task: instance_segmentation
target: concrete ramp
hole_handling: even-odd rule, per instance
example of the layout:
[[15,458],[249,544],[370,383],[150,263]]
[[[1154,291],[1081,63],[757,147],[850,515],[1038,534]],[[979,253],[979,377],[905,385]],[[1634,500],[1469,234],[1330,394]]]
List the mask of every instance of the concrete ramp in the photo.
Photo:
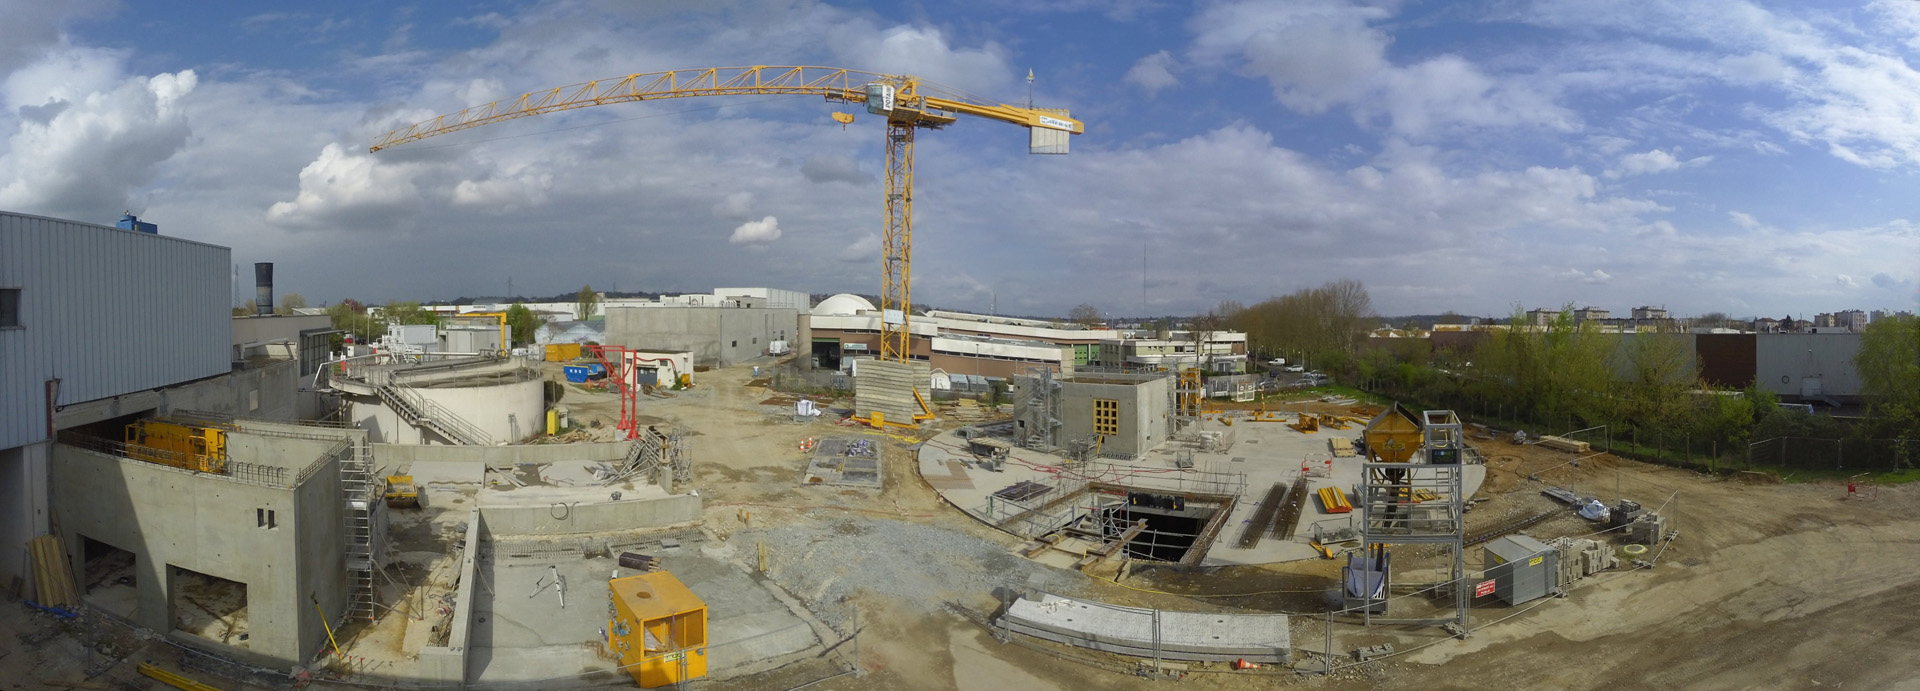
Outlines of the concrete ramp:
[[914,395],[915,386],[919,388],[923,396],[930,395],[931,367],[925,362],[900,363],[872,360],[859,362],[854,380],[855,398],[855,417],[868,420],[875,411],[881,412],[887,422],[915,426],[914,416],[922,411]]
[[[1290,642],[1287,616],[1278,614],[1221,614],[1163,611],[1129,608],[1042,594],[1038,599],[1021,598],[1013,603],[996,623],[1004,629],[1066,644],[1120,654],[1148,658],[1155,657],[1156,645],[1162,659],[1229,662],[1240,659],[1265,664],[1284,664],[1289,660]],[[1156,618],[1159,630],[1155,636]]]

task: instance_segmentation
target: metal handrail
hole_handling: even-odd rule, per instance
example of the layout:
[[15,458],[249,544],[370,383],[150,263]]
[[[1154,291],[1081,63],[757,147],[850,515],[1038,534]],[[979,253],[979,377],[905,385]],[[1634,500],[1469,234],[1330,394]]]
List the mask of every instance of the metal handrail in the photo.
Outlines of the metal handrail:
[[435,402],[407,388],[384,383],[377,390],[400,404],[396,411],[404,416],[411,411],[412,422],[434,427],[453,440],[471,445],[487,445],[491,443],[491,436]]

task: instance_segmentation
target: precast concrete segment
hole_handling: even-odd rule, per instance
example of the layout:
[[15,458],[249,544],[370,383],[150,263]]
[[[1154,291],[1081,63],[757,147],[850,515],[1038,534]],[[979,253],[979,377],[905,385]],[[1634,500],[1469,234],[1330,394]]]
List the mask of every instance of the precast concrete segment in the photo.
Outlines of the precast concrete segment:
[[1076,646],[1141,657],[1157,656],[1168,659],[1204,661],[1231,661],[1242,659],[1257,663],[1284,664],[1290,657],[1290,639],[1286,614],[1223,614],[1165,611],[1113,606],[1051,595],[1040,595],[1037,599],[1025,597],[1016,600],[996,623],[1002,627],[1021,633]]

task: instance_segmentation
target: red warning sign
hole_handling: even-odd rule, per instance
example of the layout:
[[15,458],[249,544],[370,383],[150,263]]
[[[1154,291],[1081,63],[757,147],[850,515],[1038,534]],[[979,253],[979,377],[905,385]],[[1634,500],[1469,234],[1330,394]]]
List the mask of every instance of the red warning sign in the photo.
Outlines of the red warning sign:
[[1475,597],[1483,597],[1495,593],[1496,584],[1495,580],[1487,580],[1476,585]]

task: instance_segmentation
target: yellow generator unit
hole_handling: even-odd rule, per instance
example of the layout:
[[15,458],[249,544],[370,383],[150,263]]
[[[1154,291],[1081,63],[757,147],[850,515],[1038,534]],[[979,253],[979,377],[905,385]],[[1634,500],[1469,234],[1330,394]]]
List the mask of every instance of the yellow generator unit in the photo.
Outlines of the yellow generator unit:
[[217,428],[197,427],[156,420],[142,420],[126,426],[125,439],[129,458],[200,472],[224,474],[227,455],[225,431]]
[[654,688],[704,678],[707,673],[707,607],[702,600],[670,573],[658,571],[608,581],[616,619],[609,622],[607,643],[612,651],[619,655],[621,664],[641,688]]

